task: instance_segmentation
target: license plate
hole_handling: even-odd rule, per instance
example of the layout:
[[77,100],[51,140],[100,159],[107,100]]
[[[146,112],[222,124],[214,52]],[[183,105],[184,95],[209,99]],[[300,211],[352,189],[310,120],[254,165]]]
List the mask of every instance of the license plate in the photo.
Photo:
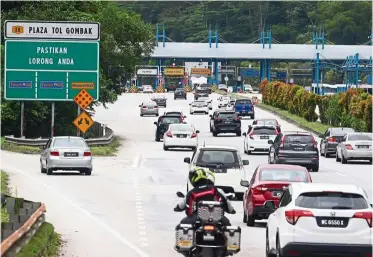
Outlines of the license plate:
[[360,146],[358,147],[364,149],[369,149],[369,146],[362,145]]
[[64,157],[78,157],[78,153],[76,152],[67,152],[69,153],[64,153]]
[[294,150],[301,151],[303,151],[305,149],[301,147],[295,147]]
[[225,123],[232,123],[229,121],[225,121]]
[[178,138],[186,138],[186,135],[178,135]]
[[348,218],[336,218],[322,217],[318,217],[317,219],[317,223],[319,227],[328,227],[343,228],[347,227],[348,223]]
[[210,234],[205,235],[203,236],[203,240],[208,241],[214,241],[215,239],[215,237]]
[[283,192],[279,191],[274,191],[273,194],[274,197],[281,197]]
[[153,109],[153,107],[149,107],[148,109]]
[[260,136],[260,139],[269,139],[269,137],[267,136]]

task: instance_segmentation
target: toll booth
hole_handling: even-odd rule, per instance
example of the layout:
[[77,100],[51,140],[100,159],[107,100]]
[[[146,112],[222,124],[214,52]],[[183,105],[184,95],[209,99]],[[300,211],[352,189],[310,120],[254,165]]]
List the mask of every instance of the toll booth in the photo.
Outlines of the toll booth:
[[150,85],[154,88],[153,89],[157,88],[158,84],[158,67],[156,66],[136,66],[136,87],[139,88],[144,86],[145,85]]
[[167,91],[175,91],[176,89],[177,88],[184,87],[187,80],[185,78],[185,68],[183,67],[178,67],[172,66],[174,67],[164,67],[163,71],[164,79],[164,87]]

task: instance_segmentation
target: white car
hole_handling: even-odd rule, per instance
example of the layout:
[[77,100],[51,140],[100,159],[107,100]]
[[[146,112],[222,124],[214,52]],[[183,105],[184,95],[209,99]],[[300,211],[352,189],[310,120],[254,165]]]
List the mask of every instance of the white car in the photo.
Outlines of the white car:
[[143,93],[154,93],[154,91],[151,85],[144,85],[143,88]]
[[245,84],[244,87],[244,92],[252,93],[253,91],[253,89],[251,85],[249,84]]
[[230,97],[228,96],[222,96],[220,98],[219,97],[218,108],[227,107],[227,105],[228,105],[230,101]]
[[204,101],[208,104],[209,110],[212,110],[212,100],[209,99],[209,97],[200,97],[199,96],[198,101]]
[[163,148],[166,151],[170,149],[171,148],[190,148],[194,150],[198,145],[198,135],[199,131],[195,129],[193,125],[191,124],[170,124],[167,131],[165,133],[163,139],[164,143]]
[[372,164],[372,133],[355,132],[353,133],[349,133],[344,136],[341,142],[337,145],[336,152],[336,161],[345,164],[350,160],[367,160]]
[[[241,186],[241,180],[249,180],[249,175],[243,166],[250,164],[248,160],[241,160],[240,152],[237,148],[228,146],[199,146],[196,150],[191,158],[184,158],[184,162],[189,164],[189,171],[193,170],[197,167],[201,167],[210,168],[215,174],[215,186],[222,189],[226,194],[233,193],[236,199],[241,200],[243,199],[243,195],[247,188]],[[187,192],[193,187],[188,179],[188,185]]]
[[222,90],[227,91],[228,90],[228,86],[224,84],[219,84],[218,86],[218,90]]
[[268,153],[270,148],[271,144],[268,144],[268,140],[276,141],[275,140],[275,139],[278,133],[276,127],[271,125],[253,125],[252,127],[248,129],[248,131],[243,133],[243,136],[245,136],[244,143],[244,152],[248,154],[251,154],[252,152],[267,153]]
[[[327,256],[340,255],[353,257],[362,256],[371,256],[372,250],[372,210],[366,192],[361,188],[355,185],[350,185],[315,183],[292,183],[284,192],[280,200],[279,205],[269,217],[267,221],[266,236],[266,246],[267,256],[287,256],[293,253],[297,253],[297,256]],[[267,201],[264,205],[265,208],[273,209],[276,208],[273,201]]]
[[190,104],[190,114],[199,113],[203,113],[208,114],[209,112],[208,102],[204,101],[197,100]]

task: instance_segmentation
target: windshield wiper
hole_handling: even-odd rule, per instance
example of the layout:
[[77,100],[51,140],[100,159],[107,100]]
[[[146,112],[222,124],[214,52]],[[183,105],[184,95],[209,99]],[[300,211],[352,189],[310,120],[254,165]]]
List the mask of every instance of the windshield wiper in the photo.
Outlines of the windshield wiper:
[[348,210],[352,209],[352,207],[344,206],[332,206],[332,209],[335,209]]

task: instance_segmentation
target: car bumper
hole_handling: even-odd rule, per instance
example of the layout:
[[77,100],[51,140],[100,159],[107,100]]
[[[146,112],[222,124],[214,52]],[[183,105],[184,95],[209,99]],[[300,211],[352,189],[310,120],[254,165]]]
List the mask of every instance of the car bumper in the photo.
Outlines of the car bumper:
[[87,168],[92,169],[92,158],[90,157],[85,157],[77,159],[70,158],[68,159],[60,159],[59,157],[57,158],[50,158],[47,160],[48,166],[49,168],[56,169],[66,169],[83,168]]
[[239,130],[241,130],[241,125],[239,124],[237,125],[231,125],[227,126],[221,125],[216,125],[215,127],[217,131],[222,133],[225,132],[233,132],[231,131],[235,132]]
[[165,102],[156,102],[158,106],[165,106],[168,104]]
[[209,108],[207,107],[203,108],[192,108],[191,111],[193,113],[201,112],[202,113],[208,113],[209,112]]
[[186,95],[182,95],[178,94],[179,95],[174,95],[174,98],[186,98]]
[[319,161],[319,159],[314,159],[306,158],[308,159],[295,158],[283,157],[285,158],[280,158],[276,160],[276,164],[286,164],[304,166],[309,166],[318,165]]
[[164,145],[167,147],[181,147],[179,148],[186,147],[197,147],[198,143],[198,139],[196,138],[173,138],[165,137],[164,140]]
[[141,114],[144,115],[155,115],[159,114],[159,111],[157,110],[148,110],[144,111],[141,111]]
[[257,219],[268,219],[269,215],[272,213],[273,213],[274,210],[268,209],[269,208],[259,207],[255,207],[254,210],[254,217]]
[[345,158],[351,160],[372,160],[372,150],[363,151],[357,150],[345,150],[344,155]]
[[290,251],[296,251],[300,253],[298,256],[304,257],[321,256],[336,257],[340,256],[347,257],[360,257],[371,256],[372,250],[372,245],[368,245],[342,244],[315,243],[297,242],[292,242],[294,243],[289,243],[285,245],[282,249],[284,256],[290,256],[285,254]]
[[270,146],[272,145],[266,144],[262,144],[253,142],[249,142],[247,146],[247,150],[253,152],[269,152]]
[[338,144],[329,143],[325,148],[326,152],[330,154],[334,154],[336,153],[336,149]]
[[250,116],[254,115],[254,111],[239,111],[237,112],[239,116]]

